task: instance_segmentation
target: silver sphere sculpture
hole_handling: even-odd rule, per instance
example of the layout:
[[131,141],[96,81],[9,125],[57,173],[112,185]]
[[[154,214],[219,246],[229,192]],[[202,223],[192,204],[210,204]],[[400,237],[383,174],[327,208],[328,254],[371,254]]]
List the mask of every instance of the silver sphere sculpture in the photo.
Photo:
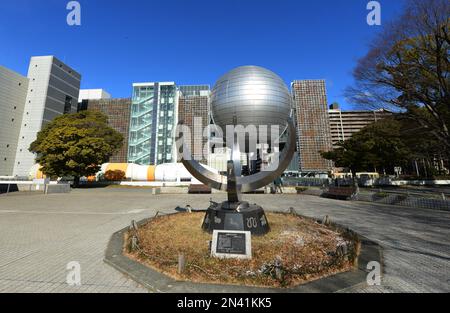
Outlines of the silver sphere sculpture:
[[241,66],[228,72],[219,79],[213,88],[211,94],[211,107],[213,119],[216,125],[220,126],[225,133],[227,125],[233,125],[233,119],[236,115],[238,125],[242,125],[246,127],[249,125],[266,125],[270,128],[271,125],[278,125],[282,127],[286,126],[292,110],[291,97],[288,88],[282,79],[277,75],[271,71],[258,66]]

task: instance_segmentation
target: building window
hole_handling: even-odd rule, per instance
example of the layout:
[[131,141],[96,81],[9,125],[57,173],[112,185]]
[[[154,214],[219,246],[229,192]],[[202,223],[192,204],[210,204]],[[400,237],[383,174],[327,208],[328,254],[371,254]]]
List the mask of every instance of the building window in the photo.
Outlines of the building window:
[[71,111],[72,101],[72,97],[68,96],[67,95],[65,99],[64,110],[64,114],[72,112]]

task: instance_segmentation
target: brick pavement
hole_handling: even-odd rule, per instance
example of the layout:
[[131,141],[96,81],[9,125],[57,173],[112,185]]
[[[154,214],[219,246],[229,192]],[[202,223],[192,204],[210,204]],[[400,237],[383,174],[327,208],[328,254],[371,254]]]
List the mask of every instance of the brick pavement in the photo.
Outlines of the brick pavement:
[[[102,262],[103,254],[110,236],[114,232],[128,225],[132,219],[139,220],[153,215],[158,211],[171,212],[175,207],[189,204],[195,208],[205,207],[211,195],[151,195],[148,190],[136,189],[105,189],[76,190],[69,194],[50,195],[19,193],[0,196],[0,292],[147,292],[142,287]],[[327,214],[335,221],[347,226],[382,245],[384,249],[385,265],[382,286],[370,287],[364,284],[341,292],[450,292],[450,212],[426,210],[356,202],[345,202],[304,195],[244,195],[247,200],[263,204],[267,210],[287,209],[292,206],[300,213],[308,216],[321,217]],[[81,265],[81,286],[73,287],[66,285],[66,264],[71,261],[78,261]],[[213,194],[212,198],[217,201],[223,200],[225,195]]]

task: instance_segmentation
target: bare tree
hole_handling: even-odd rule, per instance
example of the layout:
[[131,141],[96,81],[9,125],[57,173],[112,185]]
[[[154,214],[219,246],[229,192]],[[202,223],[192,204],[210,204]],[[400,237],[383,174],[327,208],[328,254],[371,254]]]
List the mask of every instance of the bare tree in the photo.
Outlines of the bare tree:
[[410,0],[407,4],[404,14],[396,20],[387,25],[379,37],[372,43],[371,48],[367,55],[359,61],[354,71],[355,84],[346,90],[346,95],[354,103],[375,108],[381,107],[404,113],[413,121],[419,125],[426,131],[432,133],[442,144],[444,149],[450,151],[450,115],[449,72],[450,68],[449,57],[450,41],[449,37],[450,27],[450,2],[446,0]]

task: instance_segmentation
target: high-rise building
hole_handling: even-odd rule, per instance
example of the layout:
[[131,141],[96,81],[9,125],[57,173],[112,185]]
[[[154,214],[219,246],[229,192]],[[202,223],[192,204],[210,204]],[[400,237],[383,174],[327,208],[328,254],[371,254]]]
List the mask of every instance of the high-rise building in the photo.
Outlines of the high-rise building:
[[131,103],[131,99],[101,99],[97,100],[86,100],[87,110],[100,111],[108,117],[108,124],[113,128],[124,136],[124,140],[122,148],[110,158],[109,163],[127,163],[129,130],[130,120]]
[[194,159],[202,163],[207,163],[209,150],[203,151],[208,142],[209,136],[205,137],[203,131],[210,121],[209,102],[209,86],[205,85],[202,85],[195,89],[196,86],[180,86],[180,93],[178,105],[178,120],[183,122],[190,130],[191,140],[186,143],[190,150]]
[[178,91],[174,82],[153,82],[149,83],[137,83],[133,84],[133,93],[131,109],[131,118],[129,136],[129,141],[128,162],[132,163],[148,165],[176,162],[176,152],[174,138],[174,132],[177,121]]
[[321,156],[321,151],[329,151],[332,147],[327,101],[325,84],[325,80],[297,80],[292,83],[292,88],[294,107],[296,113],[296,117],[299,154],[299,164],[300,172],[305,175],[318,175],[327,173],[332,167],[332,163]]
[[30,169],[35,163],[35,155],[28,150],[31,144],[36,138],[38,133],[46,123],[65,113],[77,112],[78,99],[81,75],[71,68],[53,56],[41,56],[37,57],[32,57],[30,62],[27,76],[29,81],[27,94],[16,153],[14,172],[14,176],[28,176]]
[[332,143],[335,148],[339,142],[347,140],[365,127],[386,117],[392,116],[392,113],[386,110],[365,111],[361,110],[357,111],[341,111],[339,106],[335,105],[330,106],[329,114]]
[[22,123],[22,118],[28,87],[28,79],[21,75],[4,67],[0,66],[0,176],[12,176],[15,161],[18,139]]

